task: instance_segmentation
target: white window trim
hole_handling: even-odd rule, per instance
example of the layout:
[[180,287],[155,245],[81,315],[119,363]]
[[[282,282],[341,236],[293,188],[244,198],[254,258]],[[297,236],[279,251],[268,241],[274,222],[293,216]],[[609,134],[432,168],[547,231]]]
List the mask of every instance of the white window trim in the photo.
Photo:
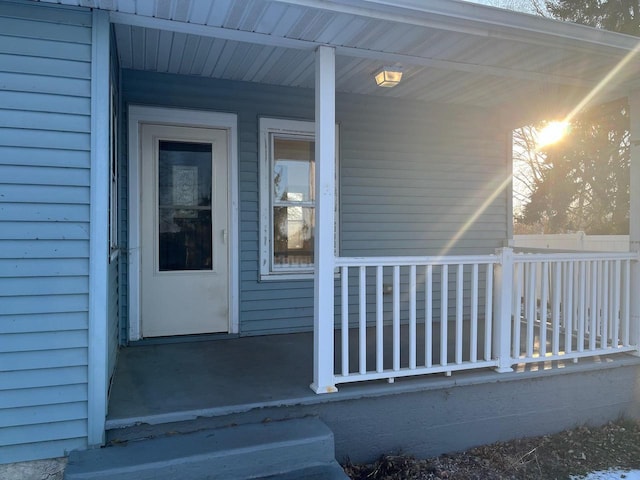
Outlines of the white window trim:
[[[260,280],[284,280],[313,279],[314,267],[285,267],[278,271],[272,270],[273,249],[272,245],[273,239],[271,185],[271,154],[270,135],[276,133],[284,136],[299,135],[315,138],[315,123],[311,121],[291,120],[264,117],[259,119],[259,162],[260,170],[259,189],[260,211]],[[336,168],[336,200],[339,199],[338,185],[339,159],[339,132],[338,125],[336,125],[336,150],[335,154]],[[335,229],[336,241],[336,249],[338,244],[338,201],[336,201],[336,225]]]
[[118,121],[117,100],[115,86],[111,83],[110,90],[110,146],[109,150],[110,162],[110,180],[109,203],[109,261],[113,262],[119,257],[119,209],[120,208],[119,187],[118,150]]

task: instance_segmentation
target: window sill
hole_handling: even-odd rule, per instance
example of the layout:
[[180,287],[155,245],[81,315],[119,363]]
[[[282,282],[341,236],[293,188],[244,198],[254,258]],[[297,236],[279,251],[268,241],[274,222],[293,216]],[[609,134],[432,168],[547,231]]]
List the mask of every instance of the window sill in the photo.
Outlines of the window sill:
[[306,272],[296,272],[276,273],[260,274],[260,281],[268,281],[266,282],[275,281],[303,280],[314,280],[314,271]]

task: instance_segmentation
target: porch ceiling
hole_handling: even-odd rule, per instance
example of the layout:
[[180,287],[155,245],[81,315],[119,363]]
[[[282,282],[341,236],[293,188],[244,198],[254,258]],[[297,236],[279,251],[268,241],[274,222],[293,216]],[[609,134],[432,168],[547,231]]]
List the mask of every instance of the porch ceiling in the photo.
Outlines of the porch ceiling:
[[[568,96],[573,104],[590,92],[637,44],[636,38],[470,3],[444,0],[231,0],[40,0],[50,2],[94,7],[110,10],[121,67],[125,68],[314,88],[314,58],[311,52],[320,44],[335,46],[337,51],[336,86],[339,92],[410,98],[427,101],[494,107],[537,105],[547,97],[553,104]],[[628,90],[640,86],[640,56],[635,56],[605,86],[595,100],[626,95]],[[376,87],[371,74],[385,64],[398,64],[404,68],[405,76],[399,87],[389,89]]]

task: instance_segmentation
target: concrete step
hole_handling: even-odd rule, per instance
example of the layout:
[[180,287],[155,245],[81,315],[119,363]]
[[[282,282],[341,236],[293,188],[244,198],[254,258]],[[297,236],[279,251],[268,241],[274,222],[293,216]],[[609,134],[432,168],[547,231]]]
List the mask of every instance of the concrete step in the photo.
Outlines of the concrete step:
[[287,479],[348,478],[335,476],[336,468],[333,434],[329,428],[317,418],[307,418],[274,422],[236,426],[142,440],[100,449],[72,452],[65,472],[65,480],[107,479],[126,480],[221,479],[251,479],[262,478]]
[[285,473],[261,478],[255,480],[349,480],[349,478],[338,463],[334,461],[333,463],[325,465],[314,466]]

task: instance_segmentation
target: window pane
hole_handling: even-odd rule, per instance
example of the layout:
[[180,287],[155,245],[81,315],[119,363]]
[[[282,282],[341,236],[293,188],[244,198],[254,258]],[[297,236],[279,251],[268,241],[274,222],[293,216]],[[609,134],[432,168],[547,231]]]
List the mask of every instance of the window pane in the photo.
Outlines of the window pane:
[[158,222],[159,235],[158,262],[160,271],[201,270],[212,270],[212,226],[211,209],[212,187],[212,144],[160,141],[158,165]]
[[295,140],[275,137],[274,142],[274,169],[273,184],[275,201],[292,202],[290,201],[311,202],[315,200],[314,188],[315,162],[314,164],[315,144],[313,140]]
[[311,266],[314,261],[313,251],[314,243],[315,209],[310,207],[288,206],[290,207],[274,207],[273,211],[274,227],[274,266]]
[[211,209],[189,209],[161,208],[159,212],[159,271],[212,270],[212,242]]

